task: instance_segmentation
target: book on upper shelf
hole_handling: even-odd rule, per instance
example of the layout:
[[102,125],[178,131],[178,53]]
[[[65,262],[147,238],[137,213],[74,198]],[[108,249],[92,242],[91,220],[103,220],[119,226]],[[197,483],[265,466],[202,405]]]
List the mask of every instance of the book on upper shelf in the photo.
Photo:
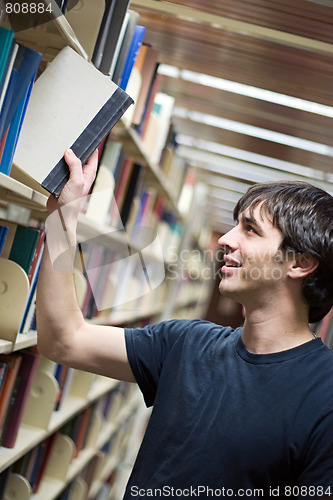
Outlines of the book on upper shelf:
[[118,40],[126,14],[129,2],[129,0],[107,0],[104,14],[94,50],[92,60],[96,67],[105,74],[110,74],[110,70],[115,54],[118,42]]
[[136,61],[144,36],[146,29],[145,27],[136,24],[133,34],[130,46],[127,55],[122,73],[119,80],[119,84],[120,88],[126,90],[127,84],[128,84],[131,73]]
[[123,25],[122,27],[124,31],[120,33],[118,41],[119,45],[116,49],[115,57],[110,69],[110,74],[113,81],[118,84],[122,74],[130,47],[132,40],[135,28],[139,21],[140,16],[136,11],[128,10],[124,19]]
[[11,176],[44,194],[51,193],[58,197],[69,176],[69,169],[63,157],[65,150],[70,147],[80,159],[84,163],[107,135],[133,101],[124,91],[69,47],[65,47],[47,67],[34,84],[12,165]]
[[2,27],[0,27],[0,48],[1,46],[0,55],[0,94],[5,84],[7,72],[11,54],[14,49],[15,42],[14,39],[14,34],[13,30]]
[[16,44],[16,49],[13,53],[15,59],[8,66],[7,76],[8,82],[1,98],[2,102],[0,113],[0,171],[8,175],[10,171],[14,154],[31,93],[32,88],[38,68],[42,58],[42,54],[36,51],[22,45]]

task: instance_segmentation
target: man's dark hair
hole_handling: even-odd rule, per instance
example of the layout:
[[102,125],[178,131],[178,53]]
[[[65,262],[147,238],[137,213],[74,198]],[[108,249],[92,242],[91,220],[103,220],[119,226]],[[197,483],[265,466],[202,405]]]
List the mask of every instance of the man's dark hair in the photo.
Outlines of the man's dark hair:
[[317,268],[304,279],[302,291],[305,299],[309,306],[309,323],[315,323],[324,317],[333,305],[333,197],[323,190],[305,182],[282,181],[254,185],[241,197],[234,209],[234,217],[236,221],[240,213],[247,209],[252,213],[255,207],[261,203],[260,212],[265,214],[282,233],[282,241],[279,249],[286,255],[290,252],[299,253],[308,253],[318,258],[319,264]]

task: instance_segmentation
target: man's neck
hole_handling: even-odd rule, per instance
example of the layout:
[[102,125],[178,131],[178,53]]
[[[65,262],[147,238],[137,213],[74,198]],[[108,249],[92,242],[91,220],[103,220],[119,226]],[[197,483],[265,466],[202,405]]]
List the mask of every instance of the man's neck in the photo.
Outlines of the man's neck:
[[288,350],[311,340],[314,338],[307,321],[307,312],[300,309],[294,311],[274,308],[269,311],[255,310],[246,310],[246,316],[242,335],[242,339],[245,346],[249,351],[255,354],[266,354]]

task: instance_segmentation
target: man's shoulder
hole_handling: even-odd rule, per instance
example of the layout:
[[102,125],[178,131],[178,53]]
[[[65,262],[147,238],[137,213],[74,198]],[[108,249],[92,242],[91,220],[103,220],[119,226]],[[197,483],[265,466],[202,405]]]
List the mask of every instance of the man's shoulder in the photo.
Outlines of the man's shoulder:
[[229,335],[235,331],[232,327],[220,325],[204,319],[196,318],[198,319],[173,319],[164,321],[158,324],[169,329],[179,330],[177,331],[182,332],[194,332],[198,333],[207,332],[214,332],[220,334],[229,334]]
[[201,341],[205,342],[207,340],[211,341],[215,339],[223,340],[224,339],[228,339],[232,340],[239,336],[241,332],[241,328],[237,328],[236,330],[229,326],[224,326],[202,319],[173,319],[160,323],[159,327],[166,331],[177,339],[182,339],[188,342],[194,341],[195,342]]

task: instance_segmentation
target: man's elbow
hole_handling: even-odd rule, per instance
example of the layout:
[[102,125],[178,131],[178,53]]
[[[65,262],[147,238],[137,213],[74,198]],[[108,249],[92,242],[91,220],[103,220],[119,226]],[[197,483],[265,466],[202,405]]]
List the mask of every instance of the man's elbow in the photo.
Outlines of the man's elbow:
[[59,353],[59,349],[54,345],[54,343],[47,340],[43,338],[43,336],[39,334],[37,329],[37,349],[39,353],[40,354],[45,357],[55,362],[60,363],[61,363],[61,353]]

